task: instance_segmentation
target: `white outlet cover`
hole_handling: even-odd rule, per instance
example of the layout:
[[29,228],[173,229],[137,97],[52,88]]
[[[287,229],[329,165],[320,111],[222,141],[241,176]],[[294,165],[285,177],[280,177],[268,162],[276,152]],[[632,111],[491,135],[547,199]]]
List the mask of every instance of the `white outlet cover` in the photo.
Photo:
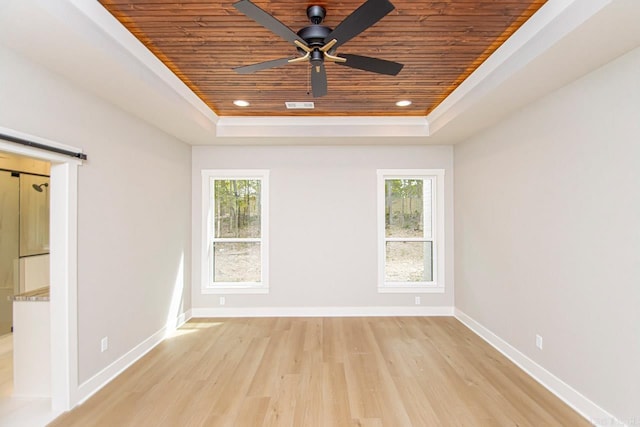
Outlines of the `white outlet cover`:
[[540,335],[536,335],[536,347],[540,349],[541,351],[543,348],[543,339]]
[[105,337],[101,339],[101,352],[103,352],[107,350],[108,348],[108,337]]

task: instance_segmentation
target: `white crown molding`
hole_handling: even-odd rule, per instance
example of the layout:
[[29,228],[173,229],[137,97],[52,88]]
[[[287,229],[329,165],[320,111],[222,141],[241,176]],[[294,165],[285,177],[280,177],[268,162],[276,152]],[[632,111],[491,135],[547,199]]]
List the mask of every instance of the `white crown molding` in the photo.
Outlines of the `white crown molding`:
[[352,116],[344,117],[306,117],[222,117],[217,124],[217,137],[338,137],[425,137],[429,135],[429,125],[425,117],[395,116],[387,117]]
[[521,352],[487,328],[460,310],[456,308],[455,313],[456,318],[481,338],[505,356],[535,380],[596,426],[624,426],[625,424],[593,402]]

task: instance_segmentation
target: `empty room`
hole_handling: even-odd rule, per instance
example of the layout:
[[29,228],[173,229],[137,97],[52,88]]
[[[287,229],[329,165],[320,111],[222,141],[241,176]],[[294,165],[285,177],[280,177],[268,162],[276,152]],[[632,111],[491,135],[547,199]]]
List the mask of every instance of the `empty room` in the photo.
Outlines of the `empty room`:
[[0,3],[0,320],[0,426],[640,426],[640,0],[454,0],[419,2],[404,0],[229,0],[6,0]]

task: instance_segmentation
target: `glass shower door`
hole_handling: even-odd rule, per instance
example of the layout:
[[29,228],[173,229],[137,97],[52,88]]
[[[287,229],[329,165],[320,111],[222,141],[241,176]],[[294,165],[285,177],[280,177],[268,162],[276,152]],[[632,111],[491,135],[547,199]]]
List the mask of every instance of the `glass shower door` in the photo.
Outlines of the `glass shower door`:
[[25,173],[20,173],[19,192],[20,196],[19,207],[20,216],[19,243],[19,257],[28,257],[49,254],[49,215],[50,217],[49,177],[42,176]]
[[19,200],[20,180],[19,175],[8,171],[0,171],[0,336],[11,332],[13,313],[13,303],[7,299],[18,291],[19,283],[19,208]]

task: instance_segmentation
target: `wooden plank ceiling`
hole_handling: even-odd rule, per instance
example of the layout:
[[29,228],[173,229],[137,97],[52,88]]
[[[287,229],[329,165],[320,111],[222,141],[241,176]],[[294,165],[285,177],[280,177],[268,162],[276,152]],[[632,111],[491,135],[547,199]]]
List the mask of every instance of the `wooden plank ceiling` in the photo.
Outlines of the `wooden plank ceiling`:
[[[232,6],[235,1],[191,0],[100,0],[104,7],[159,58],[201,98],[219,116],[343,116],[382,115],[424,116],[442,101],[517,29],[544,4],[547,0],[447,0],[435,1],[391,0],[396,8],[375,25],[340,47],[337,54],[354,54],[374,57],[402,63],[405,68],[396,76],[380,75],[327,62],[328,96],[312,98],[309,80],[310,68],[308,63],[287,65],[242,76],[233,71],[234,67],[298,55],[295,47],[243,15]],[[306,14],[307,5],[318,4],[326,8],[327,14],[323,24],[333,29],[365,0],[322,0],[302,2],[295,0],[256,0],[252,1],[296,32],[309,24]],[[315,101],[315,110],[286,110],[285,101]],[[238,99],[248,100],[252,105],[245,108],[236,107],[232,102]],[[397,108],[394,102],[404,99],[412,100],[411,107]]]

